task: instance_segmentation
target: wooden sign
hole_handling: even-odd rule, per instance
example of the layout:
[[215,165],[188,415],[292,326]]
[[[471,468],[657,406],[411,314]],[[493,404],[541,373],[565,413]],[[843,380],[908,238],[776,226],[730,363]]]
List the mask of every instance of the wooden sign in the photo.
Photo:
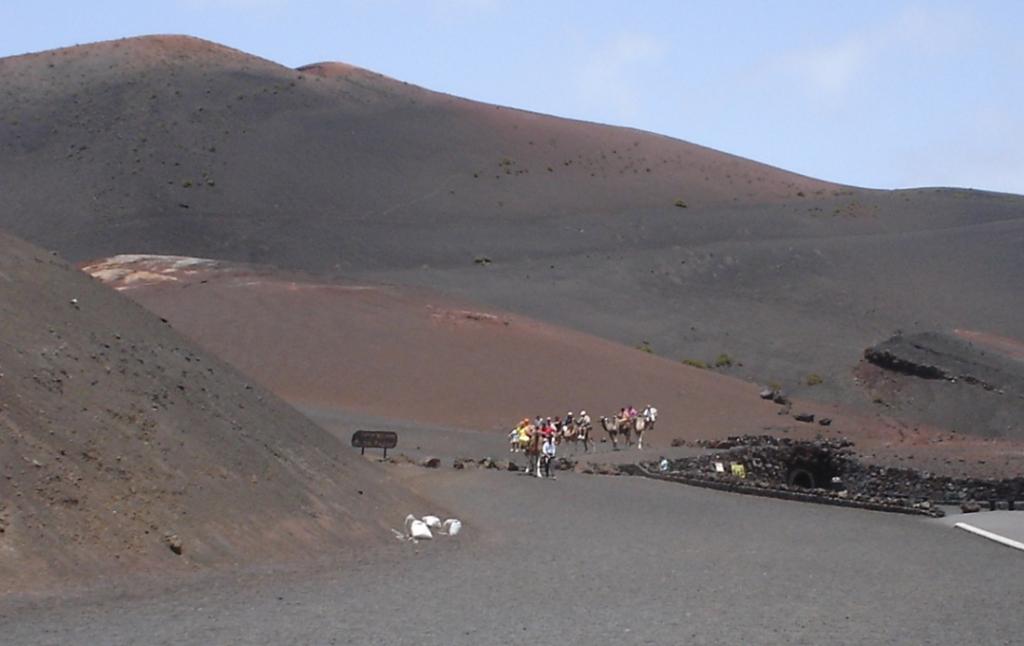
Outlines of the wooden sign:
[[352,446],[361,449],[361,454],[365,454],[365,448],[380,448],[384,450],[384,457],[386,457],[386,453],[389,448],[396,448],[398,437],[396,432],[388,431],[374,431],[358,430],[352,435],[351,442]]

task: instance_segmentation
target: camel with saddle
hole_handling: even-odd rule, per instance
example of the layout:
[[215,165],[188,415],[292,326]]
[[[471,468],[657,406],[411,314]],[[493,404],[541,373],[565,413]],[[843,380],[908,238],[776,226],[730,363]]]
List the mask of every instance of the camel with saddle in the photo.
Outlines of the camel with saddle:
[[618,439],[620,435],[627,447],[632,445],[632,437],[635,433],[637,441],[637,448],[642,450],[644,433],[648,423],[643,417],[639,416],[632,417],[624,412],[610,417],[601,416],[601,425],[607,433],[613,445],[613,450],[618,450]]
[[573,451],[575,454],[575,448],[578,444],[582,444],[584,453],[589,452],[593,445],[590,435],[592,430],[592,425],[589,418],[584,411],[581,417],[572,421],[571,423],[563,425],[560,432],[556,437],[557,440],[560,444],[565,443],[574,447]]

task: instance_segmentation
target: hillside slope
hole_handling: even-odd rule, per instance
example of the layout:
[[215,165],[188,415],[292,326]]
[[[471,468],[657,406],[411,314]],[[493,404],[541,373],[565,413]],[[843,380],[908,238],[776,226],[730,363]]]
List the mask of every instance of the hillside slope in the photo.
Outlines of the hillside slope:
[[379,285],[316,281],[309,276],[285,275],[272,269],[182,258],[122,257],[86,266],[85,270],[146,306],[202,345],[291,402],[316,408],[343,410],[385,418],[411,420],[443,427],[505,432],[523,417],[564,415],[569,410],[588,409],[594,420],[631,404],[639,408],[652,401],[662,410],[663,445],[669,437],[694,439],[750,432],[794,422],[777,415],[778,406],[759,399],[757,386],[709,371],[699,370],[602,339],[491,308],[482,308],[426,290]]
[[0,60],[4,89],[0,102],[0,190],[5,204],[19,207],[0,218],[0,226],[79,261],[130,251],[179,254],[258,262],[316,271],[439,264],[472,259],[471,234],[455,241],[453,232],[465,226],[487,227],[561,214],[615,214],[627,209],[672,205],[682,199],[692,208],[708,204],[769,201],[837,187],[695,145],[639,131],[555,118],[461,99],[429,91],[346,65],[317,64],[297,71],[195,38],[163,36],[99,43]]
[[263,389],[242,378],[238,372],[194,346],[149,312],[50,254],[0,234],[0,472],[0,592],[44,586],[56,580],[133,572],[181,572],[209,566],[305,558],[317,552],[345,555],[391,538],[387,527],[398,526],[405,513],[418,505],[417,498]]
[[[256,263],[331,278],[420,286],[634,346],[646,340],[655,353],[671,359],[713,360],[722,352],[735,358],[734,375],[750,380],[782,383],[787,389],[818,399],[878,410],[852,374],[865,348],[895,334],[961,329],[1024,340],[1024,304],[1016,280],[1024,271],[1024,197],[955,189],[871,190],[837,186],[659,135],[535,114],[439,94],[340,63],[319,63],[295,70],[205,41],[165,35],[101,43],[0,60],[5,86],[0,99],[0,208],[0,224],[79,263],[126,253],[172,254]],[[823,378],[820,385],[808,386],[812,374]]]
[[[645,442],[647,450],[664,451],[672,439],[698,440],[740,434],[783,433],[792,438],[828,435],[853,439],[866,460],[956,475],[1016,473],[1024,456],[1020,426],[987,430],[982,425],[996,419],[976,414],[975,423],[956,435],[941,417],[932,425],[909,424],[892,416],[901,411],[888,407],[902,400],[885,394],[886,405],[867,410],[796,400],[786,407],[760,399],[759,387],[735,378],[739,365],[699,369],[587,334],[421,288],[317,279],[300,273],[193,258],[124,256],[89,265],[84,269],[170,321],[178,329],[339,434],[363,426],[403,432],[402,449],[456,455],[502,451],[505,433],[516,420],[532,415],[560,415],[585,408],[595,420],[626,405],[656,404],[660,411],[658,425]],[[832,420],[827,426],[797,421],[793,415],[803,412]],[[1010,406],[1001,418],[1020,413],[1020,406]],[[873,396],[881,391],[864,376]],[[598,426],[595,438],[606,438]]]

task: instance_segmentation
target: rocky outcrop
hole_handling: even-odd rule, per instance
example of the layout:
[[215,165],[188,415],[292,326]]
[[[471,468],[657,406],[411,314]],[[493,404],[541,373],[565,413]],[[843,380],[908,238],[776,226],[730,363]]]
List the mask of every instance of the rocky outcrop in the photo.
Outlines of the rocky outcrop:
[[958,381],[981,387],[990,391],[1012,390],[1016,392],[1024,392],[1024,364],[988,351],[967,341],[949,335],[932,332],[926,332],[910,335],[898,335],[865,350],[864,356],[867,361],[888,371],[924,379]]

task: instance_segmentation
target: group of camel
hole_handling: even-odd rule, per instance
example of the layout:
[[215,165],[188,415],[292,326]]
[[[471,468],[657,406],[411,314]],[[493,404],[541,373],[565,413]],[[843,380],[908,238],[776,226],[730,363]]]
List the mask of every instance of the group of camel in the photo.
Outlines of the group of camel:
[[[632,446],[635,436],[638,449],[643,449],[643,440],[645,432],[654,428],[654,421],[639,415],[630,415],[625,412],[616,415],[600,417],[601,426],[608,435],[614,450],[618,450],[620,437],[627,447]],[[568,424],[560,424],[554,429],[552,434],[557,444],[567,444],[574,447],[582,443],[584,453],[592,452],[595,443],[591,438],[592,425],[588,416],[575,420]],[[523,427],[516,428],[510,435],[511,452],[517,452],[539,454],[545,433],[534,425],[528,423]]]
[[621,436],[627,446],[632,446],[632,438],[635,434],[637,442],[637,448],[642,450],[645,431],[654,429],[654,421],[646,419],[641,415],[620,414],[609,417],[602,416],[600,420],[603,428],[608,434],[614,450],[618,450],[618,437]]
[[[543,445],[545,438],[550,437],[558,444],[566,443],[574,447],[581,442],[586,454],[593,449],[594,444],[590,436],[592,426],[589,416],[584,415],[568,422],[540,428],[526,420],[510,433],[510,452],[524,452],[528,462],[526,472],[541,478],[541,471],[544,461],[551,458],[543,455]],[[618,450],[620,436],[627,446],[632,446],[634,436],[636,437],[638,449],[642,449],[645,431],[654,429],[654,419],[647,419],[641,415],[629,415],[624,409],[620,414],[609,417],[600,417],[601,425],[608,434],[614,450]]]

